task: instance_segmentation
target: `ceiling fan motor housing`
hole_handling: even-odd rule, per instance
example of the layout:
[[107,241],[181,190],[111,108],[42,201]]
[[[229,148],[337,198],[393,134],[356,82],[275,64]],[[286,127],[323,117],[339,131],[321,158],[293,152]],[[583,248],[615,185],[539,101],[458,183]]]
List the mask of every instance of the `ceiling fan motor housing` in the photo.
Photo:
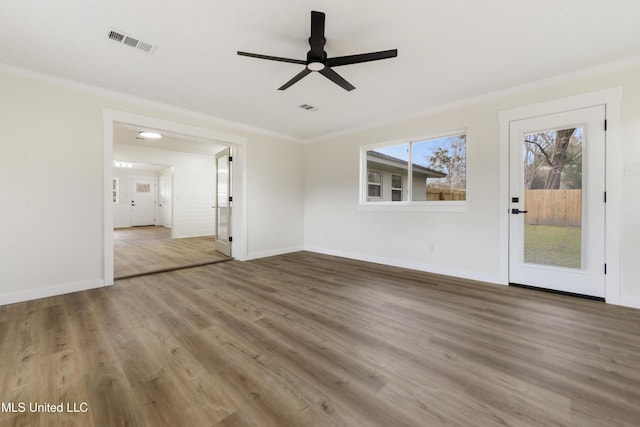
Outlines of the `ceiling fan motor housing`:
[[347,81],[332,69],[333,67],[397,57],[397,49],[369,53],[328,58],[324,48],[326,41],[324,34],[325,26],[325,15],[323,12],[311,11],[311,34],[308,40],[311,49],[307,52],[306,61],[238,51],[238,55],[283,62],[299,64],[304,64],[305,68],[278,89],[285,90],[312,72],[318,72],[344,89],[348,91],[355,89],[353,85]]

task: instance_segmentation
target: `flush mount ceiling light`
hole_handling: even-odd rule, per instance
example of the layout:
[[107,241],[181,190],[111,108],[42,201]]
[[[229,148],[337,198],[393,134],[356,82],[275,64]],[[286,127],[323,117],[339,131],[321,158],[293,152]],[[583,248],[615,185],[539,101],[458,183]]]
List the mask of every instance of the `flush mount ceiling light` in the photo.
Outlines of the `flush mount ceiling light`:
[[139,136],[146,139],[158,139],[162,138],[162,135],[161,134],[156,132],[151,132],[143,131],[139,133]]

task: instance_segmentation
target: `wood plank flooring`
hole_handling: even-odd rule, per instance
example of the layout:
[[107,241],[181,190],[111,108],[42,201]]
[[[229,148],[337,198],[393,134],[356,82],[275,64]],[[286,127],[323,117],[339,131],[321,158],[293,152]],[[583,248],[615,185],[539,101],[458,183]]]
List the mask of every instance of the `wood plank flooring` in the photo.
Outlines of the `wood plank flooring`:
[[116,280],[188,267],[226,261],[232,258],[226,256],[215,250],[215,238],[211,236],[171,239],[171,229],[163,227],[151,226],[120,228],[114,229],[114,276]]
[[491,285],[304,252],[245,262],[235,261],[118,281],[111,287],[0,307],[0,403],[88,404],[84,413],[0,413],[1,426],[214,426],[218,427],[305,426],[640,426],[640,311],[592,301],[524,289]]

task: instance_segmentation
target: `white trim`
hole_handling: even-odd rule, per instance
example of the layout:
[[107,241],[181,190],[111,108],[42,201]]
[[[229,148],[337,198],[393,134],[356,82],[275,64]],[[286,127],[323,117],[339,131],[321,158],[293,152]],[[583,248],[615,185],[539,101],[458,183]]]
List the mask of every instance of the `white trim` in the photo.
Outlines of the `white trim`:
[[84,281],[80,282],[50,286],[24,291],[10,293],[0,295],[0,306],[38,299],[81,291],[103,287],[104,283],[101,279],[96,279],[94,280]]
[[438,105],[407,114],[398,116],[357,127],[342,130],[303,140],[304,144],[312,144],[364,131],[417,119],[422,117],[444,112],[511,96],[542,89],[577,79],[590,77],[626,69],[640,65],[640,56],[635,56],[621,60],[610,62],[536,81],[476,96]]
[[249,260],[253,260],[268,257],[282,255],[290,253],[299,252],[304,250],[304,246],[295,246],[293,247],[276,249],[272,250],[256,252],[249,253],[247,257],[244,259],[245,261]]
[[499,276],[477,272],[469,270],[440,266],[418,262],[368,255],[346,251],[337,250],[311,246],[305,246],[304,250],[317,253],[334,256],[391,266],[436,274],[482,282],[487,284],[504,285]]
[[230,126],[238,129],[305,144],[311,144],[379,127],[395,124],[429,115],[497,99],[507,96],[519,94],[551,86],[571,80],[589,77],[634,67],[640,64],[640,56],[634,56],[620,60],[589,67],[579,70],[497,91],[487,93],[479,96],[460,99],[452,102],[431,107],[407,114],[401,115],[384,120],[305,139],[242,123],[155,101],[67,79],[60,78],[7,64],[0,62],[0,72],[18,77],[34,80],[76,90],[93,95],[102,96],[135,103],[205,121],[209,123]]
[[92,95],[111,98],[122,101],[129,102],[175,114],[183,115],[187,117],[205,121],[212,124],[232,127],[239,130],[261,134],[287,140],[294,142],[303,143],[302,139],[263,128],[210,115],[180,107],[116,91],[71,80],[53,76],[6,64],[0,62],[0,73],[4,73],[18,77],[24,78],[78,91]]
[[[105,286],[113,285],[114,281],[114,256],[113,249],[114,245],[113,238],[113,230],[114,226],[113,215],[113,204],[104,204],[103,221],[104,226],[103,235],[103,277]],[[113,125],[114,121],[109,112],[103,110],[103,162],[104,186],[110,187],[105,189],[105,193],[104,198],[111,198],[111,184],[113,176]]]
[[611,304],[628,305],[628,297],[623,297],[621,293],[620,259],[621,213],[622,169],[623,171],[620,126],[622,87],[612,88],[520,107],[499,112],[500,134],[500,194],[499,209],[501,213],[499,225],[499,275],[501,283],[507,284],[509,280],[508,262],[509,252],[509,220],[508,216],[509,198],[509,126],[512,121],[600,105],[605,105],[607,122],[606,143],[606,185],[607,197],[605,231],[605,253],[608,273],[605,277],[605,301]]
[[104,282],[106,286],[114,284],[113,228],[113,205],[111,199],[111,189],[113,150],[113,129],[114,123],[121,123],[142,126],[213,141],[233,147],[233,166],[232,170],[234,185],[234,200],[235,208],[232,214],[232,231],[234,239],[234,257],[239,260],[244,260],[247,256],[248,241],[247,226],[248,222],[247,217],[248,212],[247,203],[248,188],[247,181],[247,152],[248,138],[241,136],[217,131],[162,119],[112,109],[104,107],[103,111],[104,181],[104,192],[103,196],[104,210],[104,262],[103,266]]
[[375,202],[377,201],[372,201],[357,206],[357,210],[362,211],[384,211],[407,212],[466,212],[469,208],[469,204],[465,201],[417,201],[413,202],[409,201],[399,201],[395,202],[387,201]]
[[[413,176],[409,172],[412,167],[412,144],[448,137],[465,135],[465,163],[467,159],[467,147],[469,142],[468,127],[462,127],[457,129],[431,133],[427,136],[403,138],[363,145],[360,146],[360,172],[359,199],[357,209],[364,211],[405,211],[412,212],[416,211],[423,212],[465,212],[469,209],[468,197],[464,200],[426,201],[413,201]],[[369,170],[377,172],[375,168],[370,169],[368,165],[367,152],[379,148],[392,147],[398,145],[407,145],[408,153],[406,186],[407,190],[407,199],[400,201],[378,201],[368,196],[368,174]],[[381,183],[381,200],[384,187]],[[467,183],[469,182],[467,173]]]
[[637,309],[640,309],[640,297],[634,296],[624,296],[620,298],[619,302],[615,304],[624,306]]

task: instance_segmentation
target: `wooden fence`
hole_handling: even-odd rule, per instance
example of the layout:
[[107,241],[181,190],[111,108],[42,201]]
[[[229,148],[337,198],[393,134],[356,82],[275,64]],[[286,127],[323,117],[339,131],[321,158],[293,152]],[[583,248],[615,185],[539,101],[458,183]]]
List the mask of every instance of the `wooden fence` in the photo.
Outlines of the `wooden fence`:
[[445,189],[431,188],[427,188],[426,199],[427,201],[446,200],[466,200],[466,190],[455,190]]
[[524,210],[529,211],[525,216],[525,224],[540,225],[581,226],[582,202],[582,189],[559,190],[525,190],[525,203]]

